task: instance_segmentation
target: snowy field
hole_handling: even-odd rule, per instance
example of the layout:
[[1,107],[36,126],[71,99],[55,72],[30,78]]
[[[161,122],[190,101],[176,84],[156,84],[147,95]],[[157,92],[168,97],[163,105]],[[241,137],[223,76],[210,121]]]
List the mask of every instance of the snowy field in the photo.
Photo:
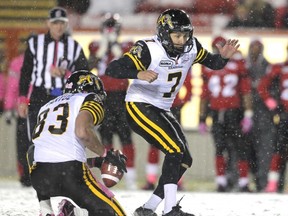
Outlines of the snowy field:
[[[288,216],[288,194],[251,194],[235,193],[223,194],[208,192],[179,192],[178,199],[185,195],[181,202],[182,210],[193,213],[196,216]],[[35,191],[31,188],[22,188],[17,181],[0,181],[0,216],[38,216],[39,214],[38,203]],[[150,195],[151,192],[141,191],[134,191],[114,190],[116,197],[126,211],[128,215],[132,215],[133,211],[138,207],[143,204]],[[54,198],[52,202],[53,204],[53,208],[57,209],[58,202],[60,201],[60,198]],[[156,213],[161,216],[163,205],[160,205]]]

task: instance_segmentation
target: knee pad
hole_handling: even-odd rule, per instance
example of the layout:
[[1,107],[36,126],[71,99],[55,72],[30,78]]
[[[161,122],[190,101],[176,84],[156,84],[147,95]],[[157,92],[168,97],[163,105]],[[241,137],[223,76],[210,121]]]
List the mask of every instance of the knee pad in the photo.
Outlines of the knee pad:
[[183,158],[183,154],[179,153],[175,153],[169,154],[170,153],[166,154],[163,164],[162,171],[163,184],[165,184],[172,183],[177,184],[179,178],[181,163]]

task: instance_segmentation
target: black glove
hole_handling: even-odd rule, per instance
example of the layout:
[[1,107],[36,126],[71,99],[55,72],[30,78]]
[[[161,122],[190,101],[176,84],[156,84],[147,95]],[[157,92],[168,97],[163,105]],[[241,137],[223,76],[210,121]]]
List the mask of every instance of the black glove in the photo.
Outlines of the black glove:
[[126,164],[127,158],[124,154],[119,152],[120,151],[114,151],[114,149],[110,149],[107,153],[106,158],[105,156],[104,161],[106,161],[114,165],[115,166],[117,166],[120,171],[127,173]]
[[95,167],[100,168],[104,160],[104,158],[102,157],[94,157],[92,158],[87,158],[87,163],[89,167],[90,168],[91,168]]

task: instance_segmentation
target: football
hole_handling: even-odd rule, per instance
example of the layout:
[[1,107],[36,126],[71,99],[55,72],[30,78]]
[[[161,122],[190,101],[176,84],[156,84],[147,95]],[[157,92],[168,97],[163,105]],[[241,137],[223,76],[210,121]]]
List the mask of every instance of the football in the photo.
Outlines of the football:
[[110,188],[114,186],[123,178],[124,174],[124,173],[117,168],[117,166],[115,166],[112,164],[106,161],[104,161],[101,166],[101,176],[102,180],[106,187]]

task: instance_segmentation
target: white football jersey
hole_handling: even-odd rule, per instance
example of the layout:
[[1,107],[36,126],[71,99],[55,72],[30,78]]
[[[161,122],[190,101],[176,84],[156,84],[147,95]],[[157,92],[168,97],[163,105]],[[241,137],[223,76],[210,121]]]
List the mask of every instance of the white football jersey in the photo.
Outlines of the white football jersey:
[[97,101],[100,101],[95,93],[78,93],[76,94],[65,94],[60,96],[41,107],[37,119],[37,125],[36,125],[32,136],[32,140],[35,146],[34,158],[35,162],[49,162],[53,163],[58,162],[63,162],[76,160],[82,162],[86,162],[86,157],[85,146],[78,141],[75,135],[75,122],[79,111],[84,110],[90,111],[94,118],[94,126],[98,125],[103,121],[104,115],[103,105]]
[[[134,78],[127,92],[126,99],[124,99],[128,102],[142,102],[151,104],[157,107],[165,110],[169,110],[176,96],[184,82],[190,67],[196,58],[197,52],[197,48],[195,45],[189,52],[182,55],[178,59],[173,58],[173,59],[168,56],[165,50],[157,38],[156,36],[143,40],[148,47],[151,57],[151,62],[149,66],[146,70],[151,70],[158,73],[158,78],[151,83],[141,80]],[[138,57],[136,55],[134,59],[141,59],[141,48],[140,46],[136,48]],[[195,44],[195,38],[193,40],[194,44]]]

